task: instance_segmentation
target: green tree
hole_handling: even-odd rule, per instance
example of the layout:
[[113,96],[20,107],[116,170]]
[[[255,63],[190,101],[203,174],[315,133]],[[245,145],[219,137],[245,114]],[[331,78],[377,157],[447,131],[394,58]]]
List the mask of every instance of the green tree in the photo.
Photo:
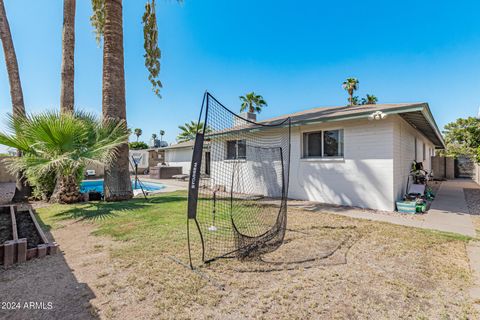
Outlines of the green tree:
[[267,106],[267,103],[261,95],[258,95],[254,93],[256,92],[251,92],[244,95],[246,96],[241,96],[239,97],[242,102],[241,105],[240,112],[249,111],[247,112],[254,113],[259,113],[261,112],[263,108]]
[[0,144],[15,148],[22,151],[23,156],[7,159],[9,171],[23,173],[27,179],[35,186],[51,177],[55,186],[50,200],[54,202],[69,203],[76,202],[80,200],[79,185],[85,166],[92,164],[108,165],[116,159],[119,147],[128,139],[128,131],[124,121],[100,120],[93,115],[80,112],[61,114],[57,112],[45,112],[37,115],[21,116],[9,116],[8,125],[12,134],[0,133]]
[[361,104],[364,105],[372,105],[377,103],[378,102],[378,98],[377,97],[373,95],[368,94],[367,93],[366,98],[362,98]]
[[135,129],[134,130],[134,135],[136,136],[136,140],[138,143],[139,138],[142,134],[143,133],[142,129],[138,128],[137,128]]
[[348,78],[343,82],[342,86],[344,90],[345,89],[348,92],[349,96],[348,102],[349,100],[349,105],[354,105],[353,102],[353,95],[356,90],[358,90],[359,86],[359,82],[358,79],[354,78]]
[[[178,127],[181,131],[181,132],[177,137],[177,141],[180,142],[185,142],[190,141],[195,139],[197,132],[202,131],[204,126],[204,125],[203,121],[198,123],[194,121],[189,122],[191,123],[185,123],[185,124]],[[205,133],[207,133],[211,132],[211,129],[207,127],[205,131]]]
[[468,117],[470,118],[459,118],[454,122],[448,123],[445,127],[443,132],[446,145],[445,155],[456,157],[460,155],[465,155],[470,156],[478,163],[480,163],[480,118]]
[[353,96],[351,99],[351,104],[352,106],[359,105],[359,97],[357,96]]
[[148,145],[144,142],[140,142],[136,141],[138,142],[133,142],[129,143],[129,148],[133,150],[137,150],[148,149]]

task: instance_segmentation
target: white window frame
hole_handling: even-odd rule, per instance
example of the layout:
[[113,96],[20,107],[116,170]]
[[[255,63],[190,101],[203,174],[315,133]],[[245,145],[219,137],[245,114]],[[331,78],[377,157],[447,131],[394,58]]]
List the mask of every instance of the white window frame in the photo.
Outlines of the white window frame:
[[[340,127],[336,127],[334,128],[326,128],[313,130],[309,130],[301,131],[301,142],[300,159],[305,160],[333,160],[338,159],[342,160],[345,156],[345,132],[344,128]],[[324,156],[324,131],[343,131],[342,138],[343,155],[339,156]],[[321,156],[305,156],[305,151],[304,135],[306,134],[317,133],[321,131]]]

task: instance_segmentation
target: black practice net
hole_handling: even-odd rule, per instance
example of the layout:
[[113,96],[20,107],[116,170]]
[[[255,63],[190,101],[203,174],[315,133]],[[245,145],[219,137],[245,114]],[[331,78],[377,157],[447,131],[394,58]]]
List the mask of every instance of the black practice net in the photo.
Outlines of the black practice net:
[[203,124],[203,130],[197,133],[193,155],[189,186],[188,216],[189,226],[189,251],[190,247],[190,234],[193,230],[191,224],[195,225],[200,235],[199,239],[202,247],[202,261],[207,262],[223,257],[236,257],[242,259],[252,259],[273,251],[281,245],[285,236],[287,217],[287,203],[290,155],[290,118],[266,123],[256,122],[252,115],[238,116],[224,106],[207,92],[204,97],[200,119]]

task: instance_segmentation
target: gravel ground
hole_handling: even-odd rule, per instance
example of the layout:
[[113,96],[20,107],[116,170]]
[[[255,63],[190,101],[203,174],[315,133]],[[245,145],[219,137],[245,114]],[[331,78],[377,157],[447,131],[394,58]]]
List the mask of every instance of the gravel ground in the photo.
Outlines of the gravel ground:
[[469,211],[470,214],[475,215],[480,215],[480,187],[475,189],[472,188],[464,189],[465,197]]

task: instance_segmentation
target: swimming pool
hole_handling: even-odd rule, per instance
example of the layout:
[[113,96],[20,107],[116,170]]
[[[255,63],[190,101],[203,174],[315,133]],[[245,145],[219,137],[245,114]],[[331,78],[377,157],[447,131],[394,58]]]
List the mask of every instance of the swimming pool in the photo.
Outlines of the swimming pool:
[[[101,180],[90,180],[82,181],[80,187],[80,192],[85,193],[94,191],[99,192],[103,194],[103,179]],[[146,182],[142,181],[142,185],[144,190],[147,191],[157,191],[162,189],[166,186],[160,183]],[[132,187],[135,191],[135,184],[133,179],[132,182]],[[140,187],[137,183],[137,189],[140,189]]]

